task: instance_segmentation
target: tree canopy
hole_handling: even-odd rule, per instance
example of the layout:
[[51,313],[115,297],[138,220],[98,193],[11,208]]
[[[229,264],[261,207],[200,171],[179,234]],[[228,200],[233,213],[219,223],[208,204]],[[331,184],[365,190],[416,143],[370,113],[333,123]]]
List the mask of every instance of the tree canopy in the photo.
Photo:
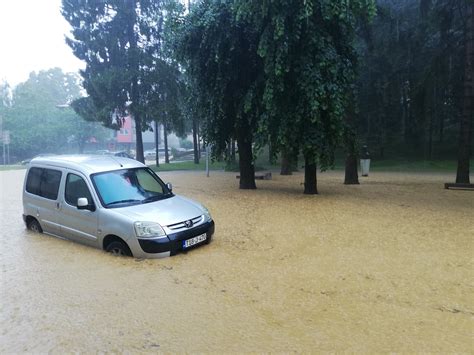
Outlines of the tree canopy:
[[163,96],[162,86],[156,77],[156,73],[161,73],[165,62],[162,51],[163,23],[167,5],[177,6],[174,1],[130,0],[131,1],[115,0],[101,1],[63,0],[62,14],[73,28],[72,35],[67,41],[76,56],[87,63],[86,69],[80,73],[84,80],[84,87],[97,109],[97,117],[108,126],[113,126],[126,115],[131,114],[134,120],[137,146],[137,159],[144,162],[143,152],[142,131],[147,129],[147,124],[156,108],[151,96]]
[[11,141],[11,155],[19,159],[27,158],[42,153],[56,153],[73,143],[83,146],[84,141],[94,135],[97,139],[105,134],[97,124],[86,123],[70,109],[64,106],[81,95],[80,77],[71,73],[65,74],[58,68],[45,71],[32,72],[28,80],[13,89],[11,102],[3,111],[3,128],[10,131]]
[[228,143],[235,138],[239,144],[240,168],[240,187],[246,189],[255,188],[252,146],[255,131],[261,111],[261,82],[263,77],[262,62],[257,52],[258,33],[249,20],[237,17],[235,2],[231,0],[224,1],[206,0],[193,6],[191,13],[184,19],[177,48],[178,57],[182,62],[191,78],[190,83],[195,84],[190,90],[194,90],[200,105],[200,111],[204,119],[201,123],[204,140],[213,145],[214,154],[225,154]]
[[[336,147],[341,143],[347,99],[355,74],[356,54],[353,45],[356,21],[359,17],[372,15],[375,10],[373,1],[356,1],[337,3],[326,1],[266,1],[260,2],[207,0],[198,3],[184,21],[178,52],[196,83],[196,89],[200,93],[202,106],[207,109],[203,126],[206,139],[214,144],[218,154],[223,151],[231,138],[236,137],[238,141],[241,173],[241,188],[255,188],[253,164],[242,165],[242,160],[252,159],[252,143],[261,145],[270,142],[275,150],[288,149],[303,152],[308,166],[315,166],[318,161],[323,169],[332,165]],[[306,172],[315,178],[305,189],[307,193],[316,193],[315,168]]]

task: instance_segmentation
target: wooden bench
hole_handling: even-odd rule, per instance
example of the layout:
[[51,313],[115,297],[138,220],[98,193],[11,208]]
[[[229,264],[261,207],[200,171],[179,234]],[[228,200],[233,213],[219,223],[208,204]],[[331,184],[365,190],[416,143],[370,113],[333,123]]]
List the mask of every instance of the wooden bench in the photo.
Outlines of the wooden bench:
[[469,190],[474,191],[474,184],[453,183],[445,183],[445,189],[452,189],[465,190]]
[[[267,173],[263,173],[255,174],[255,179],[258,180],[272,180],[272,173],[270,172],[265,172]],[[240,179],[240,175],[237,175],[236,178],[239,179]]]

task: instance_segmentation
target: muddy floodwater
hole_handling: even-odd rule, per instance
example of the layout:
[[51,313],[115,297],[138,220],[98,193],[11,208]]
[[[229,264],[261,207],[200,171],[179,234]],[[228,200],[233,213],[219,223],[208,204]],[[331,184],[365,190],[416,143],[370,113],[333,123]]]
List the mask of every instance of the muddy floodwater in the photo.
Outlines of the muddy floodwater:
[[216,232],[210,245],[166,259],[142,260],[115,257],[95,249],[52,237],[26,231],[22,219],[21,191],[25,170],[0,172],[1,193],[0,264],[0,353],[43,352],[63,353],[68,352],[307,352],[330,351],[371,352],[472,352],[474,348],[474,275],[473,271],[474,209],[474,192],[443,190],[443,183],[455,181],[452,175],[428,174],[373,173],[358,186],[343,186],[343,172],[328,172],[318,176],[320,196],[302,195],[302,173],[287,178],[274,174],[272,181],[258,181],[257,191],[239,191],[235,173],[211,172],[209,179],[201,172],[162,173],[162,179],[173,183],[174,192],[196,199],[208,207],[216,223]]

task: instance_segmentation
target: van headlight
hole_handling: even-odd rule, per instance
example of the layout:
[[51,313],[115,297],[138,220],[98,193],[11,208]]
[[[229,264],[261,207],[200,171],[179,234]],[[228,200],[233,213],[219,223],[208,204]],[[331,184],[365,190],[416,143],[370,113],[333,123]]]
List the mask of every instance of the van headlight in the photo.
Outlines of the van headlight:
[[205,218],[205,221],[208,222],[212,220],[212,218],[209,211],[206,207],[203,206],[203,210]]
[[166,234],[163,229],[161,225],[155,222],[143,222],[139,221],[134,223],[135,232],[137,237],[140,238],[166,238]]

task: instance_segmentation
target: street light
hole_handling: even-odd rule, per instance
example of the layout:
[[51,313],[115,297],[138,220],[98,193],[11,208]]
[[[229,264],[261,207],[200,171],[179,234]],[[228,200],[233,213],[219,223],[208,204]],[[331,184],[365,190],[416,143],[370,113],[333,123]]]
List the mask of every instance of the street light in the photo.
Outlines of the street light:
[[3,118],[4,117],[0,116],[0,139],[2,140],[3,152],[3,165],[11,164],[10,163],[10,151],[9,147],[10,143],[10,131],[6,130],[4,132],[3,127]]

